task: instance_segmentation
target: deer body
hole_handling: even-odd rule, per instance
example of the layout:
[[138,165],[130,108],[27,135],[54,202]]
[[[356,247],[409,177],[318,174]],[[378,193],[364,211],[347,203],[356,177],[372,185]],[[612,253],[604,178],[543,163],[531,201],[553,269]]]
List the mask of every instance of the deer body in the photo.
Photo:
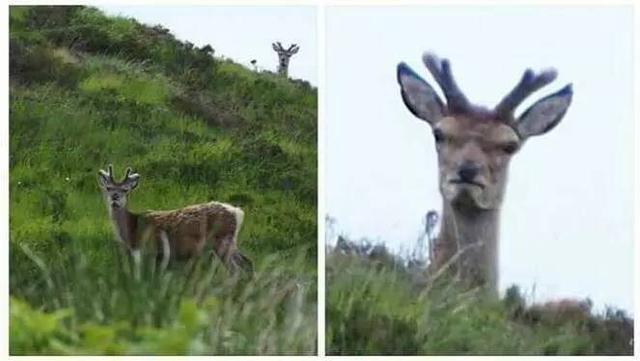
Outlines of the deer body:
[[572,96],[571,84],[537,102],[517,118],[514,114],[515,108],[530,94],[553,81],[556,76],[555,70],[548,70],[536,75],[531,70],[527,70],[518,84],[493,110],[472,105],[458,87],[452,75],[448,60],[441,60],[432,54],[426,53],[422,60],[444,93],[446,100],[445,104],[431,86],[404,63],[398,64],[397,75],[403,101],[413,114],[430,125],[435,139],[439,171],[439,189],[443,199],[442,226],[432,251],[433,257],[429,271],[437,274],[444,269],[454,270],[461,280],[473,287],[483,286],[493,293],[497,294],[499,274],[498,269],[498,236],[500,212],[506,186],[508,166],[512,157],[522,146],[529,137],[546,133],[558,124],[569,107]]
[[210,202],[167,211],[149,211],[141,213],[132,212],[126,208],[126,195],[137,186],[139,175],[131,173],[129,168],[123,182],[114,182],[111,165],[108,173],[102,170],[99,173],[99,182],[103,191],[116,237],[130,252],[135,262],[139,264],[142,250],[151,250],[161,262],[161,269],[165,269],[171,259],[186,259],[200,256],[208,243],[230,271],[235,272],[238,268],[251,269],[251,261],[237,250],[237,239],[244,217],[244,212],[239,208],[219,202]]

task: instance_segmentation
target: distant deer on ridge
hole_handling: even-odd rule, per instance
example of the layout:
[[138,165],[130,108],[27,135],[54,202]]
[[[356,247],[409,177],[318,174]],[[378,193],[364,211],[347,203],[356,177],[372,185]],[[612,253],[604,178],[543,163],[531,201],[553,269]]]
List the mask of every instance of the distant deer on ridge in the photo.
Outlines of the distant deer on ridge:
[[272,43],[273,50],[277,53],[279,59],[279,63],[277,71],[279,75],[286,77],[288,76],[288,70],[289,62],[291,57],[298,52],[299,46],[293,43],[289,48],[285,49],[280,42],[275,42],[277,43]]

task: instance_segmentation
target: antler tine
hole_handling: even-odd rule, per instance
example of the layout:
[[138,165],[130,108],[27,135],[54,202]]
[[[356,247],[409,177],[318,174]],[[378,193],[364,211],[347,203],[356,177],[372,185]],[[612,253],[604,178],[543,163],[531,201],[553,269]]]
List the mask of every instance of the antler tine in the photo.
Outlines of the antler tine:
[[512,90],[509,94],[505,96],[495,108],[495,112],[502,118],[508,120],[513,120],[513,113],[518,105],[519,105],[530,95],[539,89],[549,84],[557,77],[557,73],[555,69],[546,69],[536,76],[531,69],[527,69],[519,82]]
[[129,177],[132,171],[131,167],[127,167],[126,172],[124,177],[123,182],[127,180]]
[[444,59],[440,60],[435,54],[429,53],[425,53],[423,56],[423,62],[441,88],[447,100],[447,105],[451,112],[463,112],[469,109],[469,101],[460,89],[454,79],[451,70],[450,64],[448,59]]
[[114,183],[112,175],[113,174],[112,167],[110,164],[108,167],[108,172],[102,169],[100,169],[98,170],[98,174],[101,176],[103,180],[109,182]]
[[113,182],[114,181],[113,176],[113,168],[112,164],[109,164],[108,167],[108,175],[110,179]]

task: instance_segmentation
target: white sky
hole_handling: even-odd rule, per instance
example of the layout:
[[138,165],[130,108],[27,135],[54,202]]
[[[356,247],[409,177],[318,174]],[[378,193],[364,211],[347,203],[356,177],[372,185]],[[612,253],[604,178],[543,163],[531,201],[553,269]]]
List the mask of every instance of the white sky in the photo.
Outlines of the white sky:
[[272,43],[278,41],[287,47],[292,43],[297,43],[300,47],[299,52],[292,57],[289,66],[289,76],[306,80],[317,86],[317,72],[316,9],[312,6],[171,6],[156,5],[152,6],[97,6],[108,15],[120,15],[134,18],[145,24],[161,24],[167,28],[180,40],[187,40],[199,46],[210,44],[215,50],[215,56],[224,56],[252,68],[250,61],[256,58],[258,68],[276,72],[278,60],[276,52],[272,48]]
[[553,65],[559,72],[558,80],[529,99],[519,109],[521,113],[534,101],[572,81],[574,89],[573,103],[561,124],[548,134],[530,139],[512,161],[501,223],[500,265],[502,290],[514,283],[535,294],[536,301],[562,297],[591,297],[598,309],[607,304],[633,311],[633,182],[632,7],[400,7],[335,7],[327,9],[326,170],[326,192],[327,212],[337,219],[339,229],[355,238],[365,237],[386,241],[394,250],[413,246],[422,226],[421,219],[427,210],[442,208],[437,186],[436,154],[429,126],[412,115],[403,105],[396,80],[396,64],[404,60],[433,85],[433,81],[420,61],[423,51],[430,50],[451,60],[454,75],[472,102],[492,107],[514,86],[527,66],[537,70]]

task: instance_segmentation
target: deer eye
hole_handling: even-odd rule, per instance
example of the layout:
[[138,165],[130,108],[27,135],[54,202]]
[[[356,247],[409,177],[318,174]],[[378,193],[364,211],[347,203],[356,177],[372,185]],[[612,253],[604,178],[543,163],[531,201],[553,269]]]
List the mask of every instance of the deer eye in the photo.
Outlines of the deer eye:
[[443,132],[439,129],[434,129],[433,131],[433,135],[436,143],[440,143],[444,140],[444,136]]
[[506,143],[501,146],[501,150],[504,152],[508,154],[512,154],[516,152],[518,149],[518,144],[514,142],[509,142],[511,143]]

